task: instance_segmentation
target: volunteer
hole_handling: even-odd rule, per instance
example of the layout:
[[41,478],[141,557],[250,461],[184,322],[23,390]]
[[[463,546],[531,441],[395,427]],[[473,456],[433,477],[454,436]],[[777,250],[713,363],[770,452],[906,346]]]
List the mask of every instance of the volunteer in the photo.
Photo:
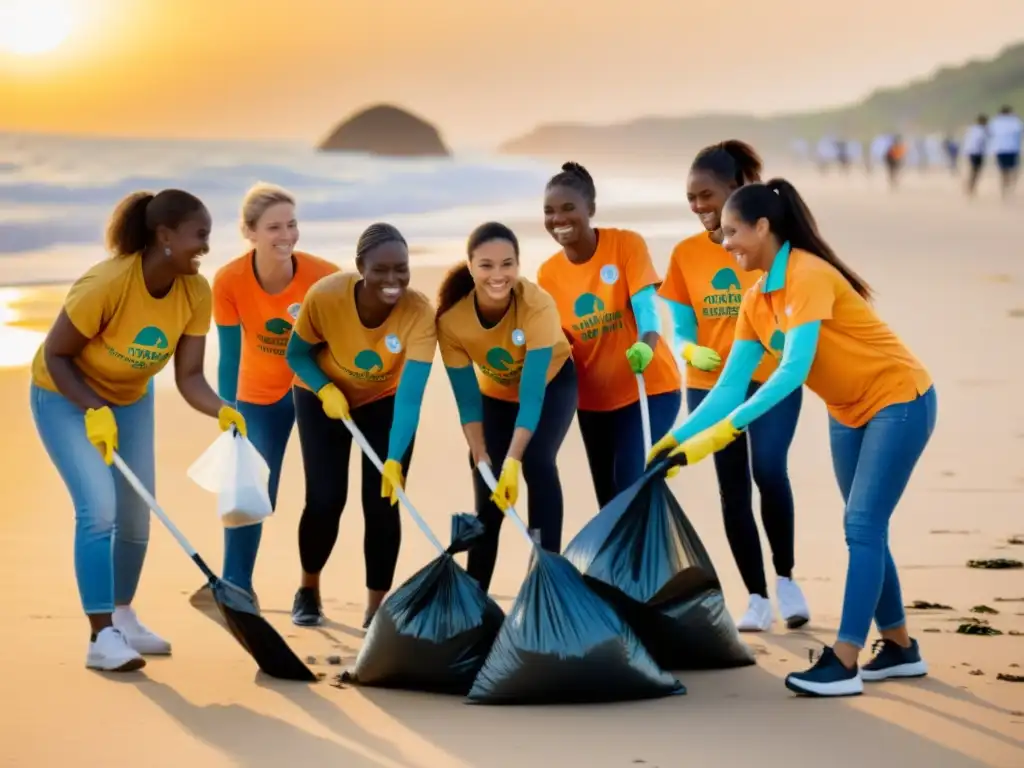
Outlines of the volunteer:
[[[751,424],[803,384],[822,398],[829,412],[833,466],[845,505],[844,526],[849,556],[844,600],[837,641],[809,669],[787,675],[786,686],[800,695],[837,696],[862,693],[862,682],[927,674],[917,641],[909,635],[897,571],[889,546],[889,520],[935,427],[937,400],[930,374],[870,305],[870,287],[839,259],[819,234],[810,211],[792,185],[781,179],[741,187],[730,196],[723,212],[723,245],[744,269],[761,269],[765,274],[744,297],[737,322],[734,344],[724,371],[704,403],[652,450],[651,456],[682,453],[689,465],[729,445]],[[765,351],[780,360],[778,368],[752,398],[743,401],[750,380]],[[857,664],[873,619],[881,634],[875,657],[860,669]]]
[[145,666],[144,654],[170,654],[171,644],[141,624],[132,606],[148,546],[151,509],[111,464],[115,450],[151,493],[155,487],[153,378],[173,357],[176,388],[191,407],[218,420],[220,428],[246,431],[245,418],[217,396],[203,375],[205,340],[211,321],[211,289],[199,270],[200,260],[207,252],[212,218],[201,201],[187,192],[171,189],[155,195],[138,191],[121,200],[110,219],[106,239],[112,257],[93,266],[69,289],[62,309],[32,362],[31,409],[42,443],[67,487],[75,508],[74,562],[80,598],[91,628],[86,667],[108,671],[131,671]]
[[[728,359],[742,296],[757,280],[761,272],[743,270],[722,246],[721,210],[730,193],[744,184],[761,179],[762,161],[754,149],[741,141],[729,140],[703,148],[693,161],[688,175],[687,198],[705,231],[682,240],[673,250],[659,295],[667,302],[673,320],[676,344],[688,366],[686,377],[687,410],[691,413],[699,407],[719,378],[722,362]],[[758,488],[762,524],[771,549],[778,611],[790,629],[804,625],[811,617],[803,592],[794,580],[794,498],[788,471],[788,455],[801,409],[802,388],[798,387],[755,423],[748,431],[714,457],[726,537],[749,596],[747,608],[736,624],[739,631],[768,631],[774,622],[774,610],[770,600],[759,531],[753,511],[752,479]],[[754,372],[745,396],[751,397],[775,368],[774,359],[766,355]]]
[[[287,190],[268,184],[257,184],[248,191],[242,203],[242,231],[253,247],[218,270],[213,283],[213,318],[217,326],[219,342],[218,388],[221,398],[235,405],[246,418],[249,439],[270,466],[268,489],[272,507],[276,506],[281,468],[295,418],[291,391],[294,374],[284,358],[287,344],[303,298],[316,281],[339,270],[335,264],[294,249],[299,239],[295,199]],[[223,577],[237,586],[251,592],[253,574],[263,526],[259,523],[242,527],[226,528]]]
[[562,249],[543,263],[537,274],[538,285],[554,297],[564,334],[569,338],[578,379],[578,421],[599,506],[603,507],[643,474],[647,447],[643,441],[641,409],[636,375],[642,373],[650,418],[651,440],[657,440],[673,426],[681,405],[680,375],[671,351],[661,340],[656,295],[659,280],[643,237],[630,230],[592,226],[591,218],[596,214],[596,187],[588,171],[578,163],[569,162],[548,182],[544,202],[545,228]]
[[363,626],[367,627],[392,585],[402,534],[395,490],[405,485],[424,391],[437,345],[432,306],[423,294],[410,288],[409,247],[400,232],[392,225],[377,223],[364,230],[356,246],[357,273],[338,272],[321,279],[304,297],[285,356],[299,380],[294,389],[296,417],[305,475],[305,505],[300,519],[298,535],[302,577],[293,602],[292,621],[299,626],[319,626],[323,621],[320,576],[337,539],[341,515],[347,503],[351,434],[341,420],[352,420],[383,463],[383,476],[368,457],[363,457],[361,475],[367,603]]
[[[544,550],[560,553],[563,518],[563,497],[556,457],[577,409],[577,377],[553,298],[520,275],[519,246],[515,233],[501,223],[491,222],[479,226],[467,239],[468,260],[450,270],[440,288],[436,314],[439,349],[451,384],[470,452],[474,479],[476,510],[486,532],[468,553],[467,571],[488,591],[495,564],[504,509],[517,503],[520,468],[529,490],[528,525]],[[486,462],[499,477],[495,491],[488,489],[475,467]]]

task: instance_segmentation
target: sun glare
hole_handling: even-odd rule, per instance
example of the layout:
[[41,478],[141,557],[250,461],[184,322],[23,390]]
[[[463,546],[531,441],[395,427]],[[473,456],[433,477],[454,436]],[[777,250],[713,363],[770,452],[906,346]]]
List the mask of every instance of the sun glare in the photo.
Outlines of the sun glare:
[[74,18],[67,0],[0,0],[0,51],[16,55],[31,56],[47,53],[56,49],[67,39],[73,30]]

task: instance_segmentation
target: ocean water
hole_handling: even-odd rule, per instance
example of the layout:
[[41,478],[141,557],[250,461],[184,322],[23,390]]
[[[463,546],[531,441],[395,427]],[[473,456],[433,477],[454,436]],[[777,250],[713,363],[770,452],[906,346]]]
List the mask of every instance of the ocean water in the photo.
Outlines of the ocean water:
[[[198,195],[210,209],[214,222],[210,253],[202,270],[207,275],[247,247],[239,232],[239,206],[245,190],[258,180],[277,183],[297,195],[301,238],[299,247],[340,263],[350,263],[358,234],[372,221],[386,220],[398,226],[417,252],[417,263],[445,264],[460,256],[466,235],[477,224],[487,219],[540,221],[543,189],[556,164],[511,157],[460,155],[447,159],[386,159],[354,154],[322,154],[301,143],[164,141],[0,134],[0,285],[71,281],[92,263],[104,257],[103,234],[108,215],[120,198],[133,191],[178,187]],[[623,178],[601,178],[599,195],[603,205],[638,207],[679,199],[678,184]],[[524,243],[524,252],[547,255],[553,250],[551,241]],[[664,222],[653,222],[642,230],[646,236],[668,235]],[[679,223],[669,227],[678,237]]]

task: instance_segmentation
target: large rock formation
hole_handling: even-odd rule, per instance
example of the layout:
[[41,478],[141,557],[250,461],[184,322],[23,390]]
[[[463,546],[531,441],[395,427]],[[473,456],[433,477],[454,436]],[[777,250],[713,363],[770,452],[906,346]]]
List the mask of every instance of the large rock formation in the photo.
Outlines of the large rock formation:
[[403,109],[392,105],[382,104],[365,109],[339,124],[317,147],[322,151],[337,151],[360,152],[386,156],[413,157],[436,156],[450,156],[450,152],[437,129],[433,125]]

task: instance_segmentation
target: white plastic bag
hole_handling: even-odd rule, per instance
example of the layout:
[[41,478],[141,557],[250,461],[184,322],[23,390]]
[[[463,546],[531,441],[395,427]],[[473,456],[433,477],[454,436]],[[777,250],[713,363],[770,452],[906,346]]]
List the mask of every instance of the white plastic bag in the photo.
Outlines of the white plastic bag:
[[188,476],[201,487],[218,495],[218,513],[224,526],[230,528],[252,525],[260,522],[271,515],[273,511],[269,496],[268,484],[270,471],[265,459],[247,438],[228,429],[188,468]]

